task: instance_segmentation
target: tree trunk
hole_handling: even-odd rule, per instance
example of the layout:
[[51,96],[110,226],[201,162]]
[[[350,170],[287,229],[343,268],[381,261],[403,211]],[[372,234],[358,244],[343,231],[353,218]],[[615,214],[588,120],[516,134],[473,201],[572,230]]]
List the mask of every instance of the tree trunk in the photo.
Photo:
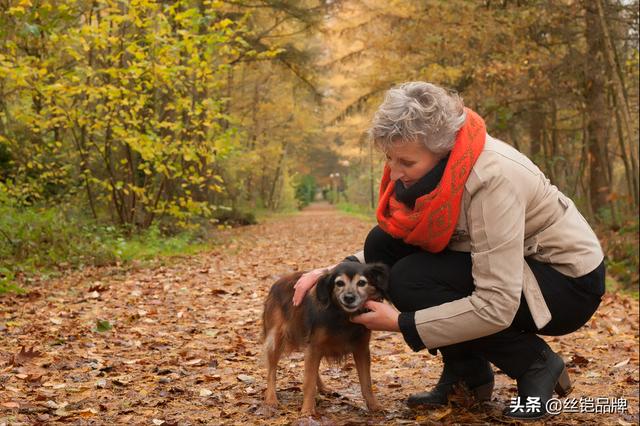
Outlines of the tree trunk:
[[544,112],[541,107],[541,102],[536,101],[532,106],[529,116],[529,126],[530,148],[530,158],[539,166],[545,165],[543,147],[543,141],[544,121],[545,117]]
[[280,177],[286,156],[287,152],[288,145],[285,141],[281,154],[279,158],[274,176],[271,187],[268,200],[268,207],[274,209],[276,205],[275,196],[277,187]]
[[[622,121],[622,128],[626,134],[626,140],[630,142],[629,157],[632,171],[631,176],[632,180],[631,184],[633,189],[632,196],[634,206],[638,206],[638,169],[633,142],[637,140],[637,131],[632,127],[631,118],[625,86],[620,69],[620,65],[616,59],[616,48],[611,36],[607,19],[605,13],[605,5],[602,0],[596,0],[595,4],[597,8],[598,20],[603,41],[603,50],[607,61],[609,78],[612,83],[614,91],[614,105],[616,112],[616,117],[618,121]],[[627,165],[627,149],[622,144],[622,154],[625,160],[625,168]]]
[[593,212],[598,215],[602,209],[608,206],[608,197],[610,190],[608,178],[605,152],[606,148],[607,108],[605,82],[604,44],[601,25],[599,24],[597,10],[591,2],[585,2],[586,20],[586,29],[587,51],[585,69],[586,76],[585,99],[587,114],[587,131],[588,163],[590,174],[589,190],[591,207]]

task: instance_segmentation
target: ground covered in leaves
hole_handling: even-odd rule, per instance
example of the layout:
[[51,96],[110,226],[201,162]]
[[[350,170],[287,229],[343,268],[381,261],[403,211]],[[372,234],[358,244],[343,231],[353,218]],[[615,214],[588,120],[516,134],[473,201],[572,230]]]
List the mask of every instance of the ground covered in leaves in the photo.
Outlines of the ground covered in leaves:
[[[143,425],[292,424],[491,424],[510,423],[499,415],[516,391],[515,382],[498,372],[493,401],[485,406],[472,406],[461,392],[450,406],[436,410],[411,411],[404,406],[406,395],[426,389],[436,381],[441,369],[441,358],[409,350],[397,334],[375,332],[372,345],[374,391],[386,411],[372,416],[365,410],[353,362],[322,366],[321,374],[333,394],[318,397],[318,415],[315,419],[299,417],[303,358],[299,353],[281,361],[278,380],[279,412],[266,418],[260,409],[265,385],[265,371],[261,359],[260,326],[262,303],[270,285],[282,273],[328,265],[357,250],[372,224],[340,213],[325,206],[314,206],[301,214],[269,220],[258,225],[227,231],[216,250],[151,266],[135,266],[86,269],[57,280],[41,282],[26,295],[0,295],[0,425],[37,424],[139,424]],[[549,344],[567,360],[574,388],[575,409],[545,421],[549,424],[638,424],[638,301],[609,293],[591,322],[570,336],[548,338]]]

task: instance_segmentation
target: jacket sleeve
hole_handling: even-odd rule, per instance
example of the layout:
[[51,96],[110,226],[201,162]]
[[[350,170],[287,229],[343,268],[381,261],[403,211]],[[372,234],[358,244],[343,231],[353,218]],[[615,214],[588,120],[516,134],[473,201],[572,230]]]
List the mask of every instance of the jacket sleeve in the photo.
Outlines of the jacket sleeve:
[[525,211],[525,203],[518,188],[498,170],[493,170],[486,179],[476,176],[477,183],[470,192],[470,197],[465,211],[471,245],[472,271],[475,288],[470,296],[416,312],[414,317],[417,331],[426,347],[432,349],[478,338],[498,332],[506,328],[511,324],[519,305],[523,285],[524,255],[523,250]]

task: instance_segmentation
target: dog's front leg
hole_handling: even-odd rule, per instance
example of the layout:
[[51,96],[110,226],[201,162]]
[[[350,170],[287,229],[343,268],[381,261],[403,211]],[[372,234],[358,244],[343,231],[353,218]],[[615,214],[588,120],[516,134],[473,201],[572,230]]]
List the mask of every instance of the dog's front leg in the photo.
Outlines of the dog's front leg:
[[310,345],[305,351],[304,366],[303,393],[303,403],[301,411],[302,415],[315,415],[315,405],[316,387],[319,374],[319,368],[322,355]]
[[276,392],[276,373],[279,360],[282,354],[283,346],[282,335],[281,330],[279,330],[274,327],[266,335],[264,347],[267,363],[267,385],[265,393],[265,404],[270,407],[274,408],[278,406],[278,402]]
[[353,355],[358,375],[362,393],[369,411],[381,411],[381,408],[374,395],[372,389],[372,385],[370,371],[370,367],[371,363],[368,342],[365,342],[353,351]]

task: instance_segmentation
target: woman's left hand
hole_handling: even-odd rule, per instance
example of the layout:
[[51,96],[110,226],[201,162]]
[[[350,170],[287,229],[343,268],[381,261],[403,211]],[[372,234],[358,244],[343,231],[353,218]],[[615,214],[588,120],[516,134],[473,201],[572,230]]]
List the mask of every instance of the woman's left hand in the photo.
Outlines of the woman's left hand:
[[400,331],[398,322],[399,312],[390,305],[383,303],[370,300],[365,303],[364,307],[368,308],[372,312],[367,312],[356,316],[351,319],[352,322],[361,324],[372,330],[385,331]]

